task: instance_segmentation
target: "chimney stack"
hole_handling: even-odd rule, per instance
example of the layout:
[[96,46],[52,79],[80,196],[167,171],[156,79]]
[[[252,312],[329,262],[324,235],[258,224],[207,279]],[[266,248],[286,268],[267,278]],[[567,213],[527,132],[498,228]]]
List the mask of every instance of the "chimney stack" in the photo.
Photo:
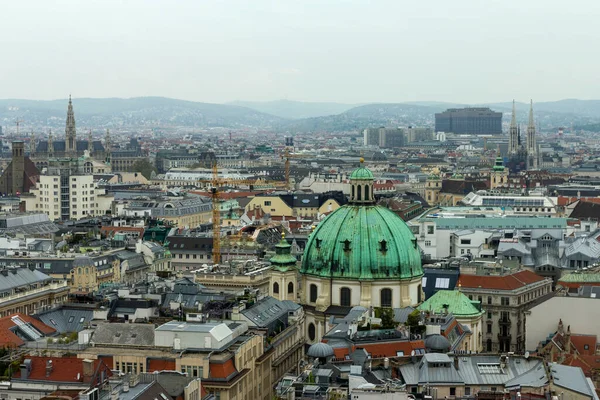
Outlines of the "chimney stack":
[[53,370],[53,361],[50,359],[46,361],[46,377],[48,378],[51,374]]
[[83,382],[87,383],[90,382],[94,374],[94,365],[93,360],[88,359],[84,359],[83,361],[82,359],[83,371]]
[[21,379],[25,379],[24,380],[28,379],[31,371],[31,359],[25,359],[23,364],[20,365]]

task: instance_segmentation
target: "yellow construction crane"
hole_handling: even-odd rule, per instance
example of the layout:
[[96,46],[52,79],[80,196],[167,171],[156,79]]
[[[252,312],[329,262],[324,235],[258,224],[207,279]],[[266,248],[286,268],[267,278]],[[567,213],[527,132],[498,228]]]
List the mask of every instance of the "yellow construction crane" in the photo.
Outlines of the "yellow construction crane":
[[[261,183],[268,184],[274,184],[274,186],[281,186],[282,182],[274,181],[268,181],[260,179],[254,180],[245,180],[221,178],[218,175],[218,167],[216,161],[212,166],[212,178],[210,182],[212,186],[211,190],[212,206],[213,241],[213,264],[219,264],[221,260],[220,241],[221,228],[220,217],[220,187],[227,184],[234,185],[260,185]],[[198,180],[198,182],[206,182],[208,181]]]
[[290,158],[304,158],[309,157],[311,156],[300,154],[290,153],[289,151],[289,147],[286,147],[281,157],[282,159],[285,158],[285,176],[286,188],[291,191],[290,176]]

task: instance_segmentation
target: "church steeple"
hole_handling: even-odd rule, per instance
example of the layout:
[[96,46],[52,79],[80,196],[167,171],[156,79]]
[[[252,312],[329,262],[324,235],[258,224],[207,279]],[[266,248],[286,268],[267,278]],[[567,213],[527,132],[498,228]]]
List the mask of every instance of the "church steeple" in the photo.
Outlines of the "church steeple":
[[29,149],[30,157],[34,157],[36,149],[36,144],[35,135],[33,131],[32,130],[29,145]]
[[106,130],[105,143],[104,145],[105,149],[105,160],[106,164],[110,164],[111,160],[111,148],[110,133],[108,129]]
[[292,268],[296,265],[297,259],[291,253],[291,246],[285,238],[285,232],[281,232],[281,241],[275,246],[275,256],[270,259],[270,261],[273,267],[281,271],[286,271]]
[[89,130],[88,139],[88,152],[90,157],[92,156],[93,152],[93,144],[92,129]]
[[533,113],[533,108],[532,101],[531,99],[530,105],[529,116],[529,120],[527,130],[526,144],[527,156],[527,169],[536,169],[538,166],[537,148],[536,137],[536,130]]
[[49,130],[48,139],[48,148],[47,150],[49,158],[54,156],[54,152],[53,137],[51,129]]
[[75,120],[72,102],[70,94],[69,99],[68,107],[66,124],[65,133],[65,150],[68,155],[75,156],[77,152],[76,135],[76,129]]
[[518,152],[520,139],[519,138],[519,131],[516,120],[516,113],[515,102],[513,99],[512,116],[509,131],[509,146],[508,150],[509,154],[515,154]]

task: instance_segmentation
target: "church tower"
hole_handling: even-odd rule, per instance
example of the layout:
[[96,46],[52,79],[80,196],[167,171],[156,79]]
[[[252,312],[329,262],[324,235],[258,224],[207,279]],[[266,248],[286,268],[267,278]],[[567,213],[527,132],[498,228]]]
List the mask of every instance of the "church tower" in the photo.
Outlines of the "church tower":
[[90,128],[88,136],[88,152],[90,157],[92,157],[93,151],[93,142],[92,131]]
[[48,136],[48,146],[47,151],[49,159],[50,158],[54,157],[54,152],[53,137],[52,132],[50,129]]
[[29,156],[34,158],[36,149],[36,144],[35,135],[33,131],[32,131],[29,144]]
[[297,301],[298,278],[296,265],[297,261],[296,257],[291,254],[291,246],[285,238],[285,233],[282,232],[281,241],[275,247],[276,254],[270,260],[272,266],[271,271],[271,280],[270,295],[279,300],[288,300]]
[[490,189],[494,189],[501,186],[508,184],[508,170],[504,166],[502,157],[498,156],[495,161],[495,165],[490,175]]
[[111,149],[110,134],[108,129],[106,130],[105,143],[104,145],[105,149],[105,153],[106,157],[105,158],[105,162],[106,164],[110,164],[111,160]]
[[72,103],[71,96],[69,96],[69,100],[68,107],[66,124],[65,133],[65,151],[69,156],[76,157],[77,153],[76,130],[74,114]]
[[526,146],[527,154],[527,169],[537,169],[538,167],[537,142],[536,144],[536,131],[533,114],[533,110],[532,101],[530,103],[529,120],[527,130]]
[[439,195],[441,191],[442,187],[442,181],[439,174],[439,171],[435,170],[427,177],[426,182],[426,188],[425,192],[426,198],[427,203],[431,206],[437,205],[439,202]]
[[516,120],[516,115],[515,102],[513,99],[512,117],[510,126],[509,131],[509,145],[508,152],[510,155],[517,154],[519,149],[520,140],[519,139],[519,131]]

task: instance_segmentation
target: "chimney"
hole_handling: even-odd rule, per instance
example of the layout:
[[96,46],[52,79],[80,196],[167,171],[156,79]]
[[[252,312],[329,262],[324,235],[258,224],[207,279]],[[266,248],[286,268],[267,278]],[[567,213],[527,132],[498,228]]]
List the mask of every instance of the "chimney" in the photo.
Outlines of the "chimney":
[[82,359],[83,373],[83,382],[87,383],[90,382],[94,374],[94,365],[93,360],[88,359],[84,359],[83,361]]
[[459,370],[459,359],[458,355],[455,355],[453,361],[455,370]]
[[46,361],[46,377],[48,378],[51,374],[53,370],[53,361],[50,359]]
[[569,354],[571,353],[571,337],[570,324],[567,328],[565,344],[565,349],[568,355]]
[[28,379],[31,371],[31,359],[25,359],[23,364],[20,365],[21,379],[25,379],[24,380]]

